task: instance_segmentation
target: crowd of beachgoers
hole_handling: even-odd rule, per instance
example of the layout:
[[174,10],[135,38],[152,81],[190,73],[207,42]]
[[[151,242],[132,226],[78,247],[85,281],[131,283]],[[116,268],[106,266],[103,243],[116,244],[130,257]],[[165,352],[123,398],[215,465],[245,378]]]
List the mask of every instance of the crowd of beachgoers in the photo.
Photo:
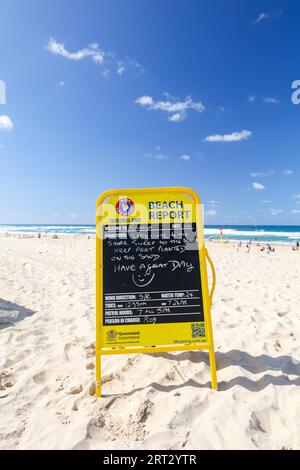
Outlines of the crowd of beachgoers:
[[[249,253],[255,249],[257,249],[261,252],[271,253],[276,251],[276,246],[281,246],[290,247],[294,251],[300,251],[300,245],[299,241],[289,242],[291,243],[278,242],[274,243],[267,241],[262,242],[257,240],[238,240],[227,238],[221,238],[209,237],[205,239],[208,242],[219,243],[225,245],[230,244],[237,248],[237,251],[244,248]],[[69,237],[74,238],[82,237],[85,238],[90,239],[95,237],[95,235],[88,234],[48,233],[40,231],[34,233],[5,232],[5,237],[29,238],[31,239],[50,238],[55,240],[61,238]]]

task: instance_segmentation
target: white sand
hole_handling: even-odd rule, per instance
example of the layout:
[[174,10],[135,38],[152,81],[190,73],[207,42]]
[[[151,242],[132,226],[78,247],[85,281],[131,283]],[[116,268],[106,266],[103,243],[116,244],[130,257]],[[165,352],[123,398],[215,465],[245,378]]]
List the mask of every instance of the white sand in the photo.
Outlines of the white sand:
[[[213,318],[219,386],[219,392],[211,391],[207,352],[149,355],[111,356],[103,359],[104,399],[92,397],[94,376],[94,240],[85,238],[25,239],[0,237],[0,449],[110,449],[114,448],[153,449],[263,449],[300,448],[300,253],[280,246],[273,254],[260,253],[255,249],[250,253],[227,246],[207,245],[216,266],[218,279],[213,311]],[[13,326],[2,325],[9,321],[13,322]]]

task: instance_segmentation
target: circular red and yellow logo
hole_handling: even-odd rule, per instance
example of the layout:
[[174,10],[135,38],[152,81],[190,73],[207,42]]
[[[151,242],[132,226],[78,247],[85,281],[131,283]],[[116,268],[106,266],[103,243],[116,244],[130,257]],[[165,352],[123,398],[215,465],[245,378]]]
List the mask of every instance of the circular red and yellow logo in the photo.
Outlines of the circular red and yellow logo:
[[130,199],[127,198],[123,198],[119,200],[116,205],[116,210],[119,215],[124,216],[130,216],[134,211],[135,206],[134,202]]

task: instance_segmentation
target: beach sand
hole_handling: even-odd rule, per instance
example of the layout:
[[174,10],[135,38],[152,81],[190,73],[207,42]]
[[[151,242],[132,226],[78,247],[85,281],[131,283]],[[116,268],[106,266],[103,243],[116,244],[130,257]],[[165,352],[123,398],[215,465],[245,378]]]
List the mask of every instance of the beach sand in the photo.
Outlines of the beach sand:
[[103,399],[94,398],[94,338],[95,334],[94,283],[94,238],[70,237],[31,239],[1,236],[0,244],[0,449],[276,449],[300,449],[300,253],[285,247],[277,247],[275,253],[262,253],[254,246],[249,254],[243,246],[239,251],[231,245],[206,243],[217,270],[217,284],[212,313],[219,386],[219,392],[211,390],[207,352],[188,352],[104,357],[103,362]]

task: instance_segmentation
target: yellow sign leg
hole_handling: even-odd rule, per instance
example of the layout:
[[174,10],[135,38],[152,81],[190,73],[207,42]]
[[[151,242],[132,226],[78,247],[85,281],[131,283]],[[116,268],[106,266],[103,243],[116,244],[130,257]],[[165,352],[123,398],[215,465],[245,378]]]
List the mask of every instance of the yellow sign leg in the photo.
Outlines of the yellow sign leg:
[[217,390],[218,390],[217,378],[216,369],[215,353],[213,348],[211,347],[209,350],[210,365],[211,373],[211,385],[212,389]]
[[216,369],[216,364],[214,347],[213,334],[212,322],[211,315],[211,310],[213,295],[215,290],[216,282],[216,274],[214,266],[212,261],[208,253],[207,249],[205,249],[205,256],[208,261],[212,271],[212,285],[211,290],[209,296],[209,312],[207,324],[208,328],[209,344],[209,357],[210,361],[211,379],[211,385],[212,389],[216,390],[218,389]]
[[96,396],[97,398],[101,397],[101,355],[96,354]]

